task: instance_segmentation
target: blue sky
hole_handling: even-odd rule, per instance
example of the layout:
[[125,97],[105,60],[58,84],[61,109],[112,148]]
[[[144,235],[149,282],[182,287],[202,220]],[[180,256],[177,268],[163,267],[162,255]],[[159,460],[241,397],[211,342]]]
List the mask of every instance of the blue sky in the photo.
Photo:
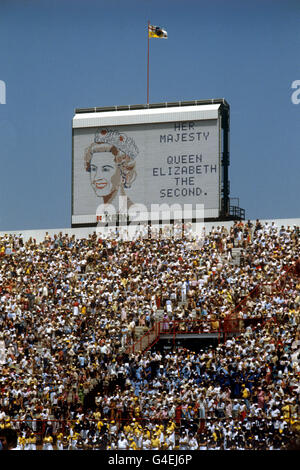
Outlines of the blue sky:
[[150,102],[180,101],[197,99],[226,98],[231,108],[230,157],[230,196],[239,198],[241,207],[245,208],[247,219],[300,218],[299,189],[300,161],[300,106],[292,103],[292,82],[300,79],[299,55],[300,45],[300,2],[296,0],[109,0],[0,0],[0,80],[6,84],[6,104],[0,104],[0,146],[1,162],[0,185],[0,231],[11,230],[71,227],[71,126],[75,108],[147,103],[147,22],[164,27],[168,32],[168,40],[150,40]]

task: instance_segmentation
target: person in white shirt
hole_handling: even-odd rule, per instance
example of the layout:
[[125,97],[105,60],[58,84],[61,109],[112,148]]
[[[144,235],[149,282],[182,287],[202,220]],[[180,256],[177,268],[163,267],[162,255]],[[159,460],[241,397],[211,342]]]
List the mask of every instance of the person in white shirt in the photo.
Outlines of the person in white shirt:
[[192,450],[197,450],[199,446],[197,440],[195,436],[192,436],[189,442],[189,449]]
[[151,441],[149,437],[147,436],[145,436],[142,441],[142,450],[150,450],[151,448]]
[[124,434],[122,433],[119,438],[117,442],[117,446],[118,450],[127,450],[128,448],[128,442]]

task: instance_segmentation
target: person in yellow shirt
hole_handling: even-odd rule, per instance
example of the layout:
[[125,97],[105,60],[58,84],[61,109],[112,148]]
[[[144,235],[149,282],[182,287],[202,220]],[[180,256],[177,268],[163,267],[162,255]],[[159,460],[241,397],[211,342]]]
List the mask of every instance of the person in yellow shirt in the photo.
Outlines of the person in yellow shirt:
[[131,436],[129,439],[129,450],[138,450],[138,448],[137,444]]
[[291,416],[291,410],[292,408],[290,403],[288,401],[281,409],[281,410],[283,414],[283,419],[288,423],[290,422]]
[[246,384],[242,384],[242,397],[244,400],[244,402],[248,410],[250,407],[249,399],[250,397],[250,393],[249,389],[244,385]]
[[167,427],[167,430],[170,430],[175,431],[176,430],[176,426],[175,422],[173,422],[170,420]]
[[128,423],[128,425],[125,425],[123,428],[123,429],[125,433],[126,434],[127,434],[131,431],[131,427]]
[[26,441],[25,437],[19,436],[18,439],[17,446],[18,450],[24,450],[25,448],[25,441]]
[[101,432],[101,428],[102,428],[104,424],[103,421],[102,422],[101,420],[97,422],[97,428],[99,432]]
[[213,331],[214,329],[214,331],[219,329],[219,322],[215,316],[216,315],[212,315],[211,318],[211,327]]
[[160,450],[160,441],[159,436],[155,433],[154,433],[151,440],[151,449],[154,450]]
[[57,435],[56,440],[56,446],[58,450],[63,450],[63,440],[64,436],[62,432],[61,432]]
[[11,426],[10,418],[8,416],[6,419],[5,417],[4,426],[2,427],[6,428],[10,428]]
[[156,425],[154,430],[155,436],[156,434],[159,438],[160,437],[161,431],[160,426],[158,425]]
[[53,440],[52,436],[46,436],[43,441],[43,445],[42,450],[53,450]]
[[173,449],[175,446],[176,437],[175,434],[176,429],[176,425],[175,423],[170,421],[167,428],[166,432],[167,436],[167,440],[169,444],[170,447],[171,445]]
[[78,441],[81,437],[79,433],[77,432],[75,432],[72,438],[72,444],[74,447],[75,449]]
[[147,425],[144,430],[144,436],[150,439],[151,435],[150,431]]
[[31,433],[30,437],[28,438],[29,450],[36,450],[36,444],[37,440],[35,435],[33,434],[35,433]]
[[295,432],[300,433],[300,420],[296,418],[297,419],[293,419],[291,423],[292,428]]
[[134,408],[134,416],[138,419],[140,415],[140,408],[137,404]]
[[76,432],[72,434],[70,434],[67,438],[69,443],[69,447],[72,451],[72,449],[76,449],[76,445],[78,440],[80,436],[78,432],[77,434]]

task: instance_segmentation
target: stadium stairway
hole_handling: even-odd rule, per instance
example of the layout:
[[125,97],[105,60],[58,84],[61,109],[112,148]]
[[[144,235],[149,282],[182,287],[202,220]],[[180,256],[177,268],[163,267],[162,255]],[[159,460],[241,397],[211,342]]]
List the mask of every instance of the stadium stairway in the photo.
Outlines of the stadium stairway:
[[158,334],[156,328],[149,329],[151,330],[146,329],[143,333],[140,333],[140,336],[136,336],[134,344],[129,348],[127,349],[131,352],[135,352],[135,353],[144,351],[153,344],[155,343],[159,335]]

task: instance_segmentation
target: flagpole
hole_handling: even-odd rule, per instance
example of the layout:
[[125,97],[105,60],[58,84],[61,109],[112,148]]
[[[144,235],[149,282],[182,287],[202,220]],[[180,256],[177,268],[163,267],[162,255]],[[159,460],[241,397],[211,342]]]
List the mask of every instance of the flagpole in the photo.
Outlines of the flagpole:
[[147,67],[147,104],[149,104],[149,54],[150,44],[149,31],[150,21],[148,21],[148,29],[147,33],[148,37],[148,50]]

